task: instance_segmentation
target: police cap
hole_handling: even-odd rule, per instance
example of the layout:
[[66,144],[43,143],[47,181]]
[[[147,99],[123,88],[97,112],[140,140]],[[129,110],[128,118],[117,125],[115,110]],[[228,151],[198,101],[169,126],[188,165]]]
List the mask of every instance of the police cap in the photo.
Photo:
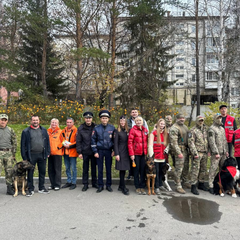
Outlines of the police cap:
[[111,117],[111,113],[107,110],[103,110],[99,112],[99,117],[102,118],[102,117],[106,117],[110,118]]
[[83,115],[84,118],[93,118],[93,113],[91,112],[85,112]]

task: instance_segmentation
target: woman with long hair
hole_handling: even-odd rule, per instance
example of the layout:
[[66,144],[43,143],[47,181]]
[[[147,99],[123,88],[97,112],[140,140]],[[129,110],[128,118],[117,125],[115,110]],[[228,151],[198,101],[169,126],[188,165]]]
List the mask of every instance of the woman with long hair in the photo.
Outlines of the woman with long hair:
[[134,184],[136,189],[136,193],[140,195],[146,195],[146,193],[144,189],[146,185],[145,182],[145,157],[147,154],[148,132],[148,131],[143,125],[143,118],[139,116],[134,119],[136,120],[135,121],[136,125],[133,126],[129,133],[128,144],[129,155],[132,161],[136,163],[136,167],[134,167]]
[[149,155],[151,158],[154,154],[154,159],[156,170],[156,178],[155,185],[156,191],[155,189],[156,194],[160,194],[160,190],[164,191],[168,191],[164,188],[162,180],[163,176],[163,174],[162,167],[166,164],[167,156],[164,152],[169,142],[169,139],[167,130],[165,127],[165,120],[161,118],[160,118],[157,123],[156,128],[150,135],[149,142]]
[[122,193],[125,195],[129,195],[129,190],[126,188],[124,179],[125,177],[126,170],[130,170],[130,160],[128,150],[128,128],[127,121],[125,116],[121,116],[119,121],[118,128],[115,130],[114,135],[114,150],[116,162],[115,166],[116,170],[119,170],[120,180],[120,182],[118,190],[123,192]]

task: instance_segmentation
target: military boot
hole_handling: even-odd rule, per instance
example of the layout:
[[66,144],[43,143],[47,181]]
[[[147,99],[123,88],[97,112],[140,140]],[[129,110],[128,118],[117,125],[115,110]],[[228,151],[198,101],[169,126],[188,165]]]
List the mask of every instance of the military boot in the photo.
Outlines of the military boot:
[[7,188],[7,190],[6,194],[9,195],[14,195],[15,193],[15,192],[12,186],[10,185],[8,185]]
[[199,182],[198,187],[198,189],[205,191],[208,191],[208,189],[204,184],[204,183]]
[[199,192],[197,190],[196,185],[191,185],[191,192],[195,195],[199,195]]
[[176,189],[178,193],[185,194],[186,193],[184,189],[181,187],[177,187],[177,189]]
[[188,182],[182,182],[182,186],[189,189],[191,188],[191,184]]

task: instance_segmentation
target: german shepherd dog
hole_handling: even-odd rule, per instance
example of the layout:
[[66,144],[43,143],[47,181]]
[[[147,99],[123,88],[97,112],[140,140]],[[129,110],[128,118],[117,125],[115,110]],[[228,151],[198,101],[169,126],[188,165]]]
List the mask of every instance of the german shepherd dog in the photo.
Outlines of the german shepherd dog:
[[154,160],[154,154],[152,157],[148,157],[146,160],[146,171],[147,183],[148,191],[148,195],[151,195],[151,192],[150,181],[152,178],[152,194],[155,195],[154,187],[155,187],[156,170]]
[[225,160],[221,170],[219,171],[215,177],[213,184],[214,184],[214,194],[219,195],[222,197],[224,196],[225,191],[230,191],[232,196],[236,198],[237,196],[235,191],[234,184],[237,179],[239,179],[239,170],[235,167],[237,167],[237,163],[235,159],[231,157],[230,157]]
[[14,167],[13,168],[13,173],[14,183],[15,195],[14,193],[13,197],[17,197],[18,195],[18,188],[19,186],[22,190],[22,195],[26,196],[26,192],[25,191],[27,186],[26,177],[26,171],[29,169],[33,169],[34,167],[29,161],[25,160],[17,163],[16,163]]

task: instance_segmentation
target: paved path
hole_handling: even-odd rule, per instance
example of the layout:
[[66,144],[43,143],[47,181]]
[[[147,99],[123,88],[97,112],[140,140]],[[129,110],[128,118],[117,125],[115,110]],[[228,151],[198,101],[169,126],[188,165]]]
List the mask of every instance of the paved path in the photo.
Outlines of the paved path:
[[[174,203],[177,210],[176,214],[170,213],[174,206],[167,209],[165,206],[172,197],[163,195],[157,196],[140,196],[135,194],[133,186],[129,186],[130,191],[130,195],[126,196],[117,190],[117,185],[112,186],[114,191],[110,193],[105,190],[97,194],[95,189],[91,188],[86,192],[81,191],[81,184],[74,190],[63,189],[57,192],[53,191],[46,195],[35,192],[34,196],[29,198],[20,195],[15,198],[5,195],[6,189],[5,184],[0,183],[0,240],[23,239],[45,240],[78,239],[84,240],[93,239],[101,240],[148,239],[181,239],[185,240],[190,239],[222,239],[226,240],[233,239],[239,239],[240,205],[240,197],[235,199],[228,196],[222,198],[218,196],[214,196],[202,191],[197,199],[197,203],[192,199],[193,195],[189,192],[183,197],[187,197],[187,201],[182,201],[184,198],[175,192],[174,197],[178,201]],[[205,216],[201,216],[202,213],[209,214],[207,218],[217,216],[213,223],[209,223],[208,219],[204,220]],[[176,216],[181,218],[181,214],[188,215],[188,219],[177,220]],[[201,224],[194,224],[194,218],[200,219],[203,217]],[[214,208],[210,205],[202,204],[203,201],[214,204]],[[210,213],[212,208],[215,213]]]

